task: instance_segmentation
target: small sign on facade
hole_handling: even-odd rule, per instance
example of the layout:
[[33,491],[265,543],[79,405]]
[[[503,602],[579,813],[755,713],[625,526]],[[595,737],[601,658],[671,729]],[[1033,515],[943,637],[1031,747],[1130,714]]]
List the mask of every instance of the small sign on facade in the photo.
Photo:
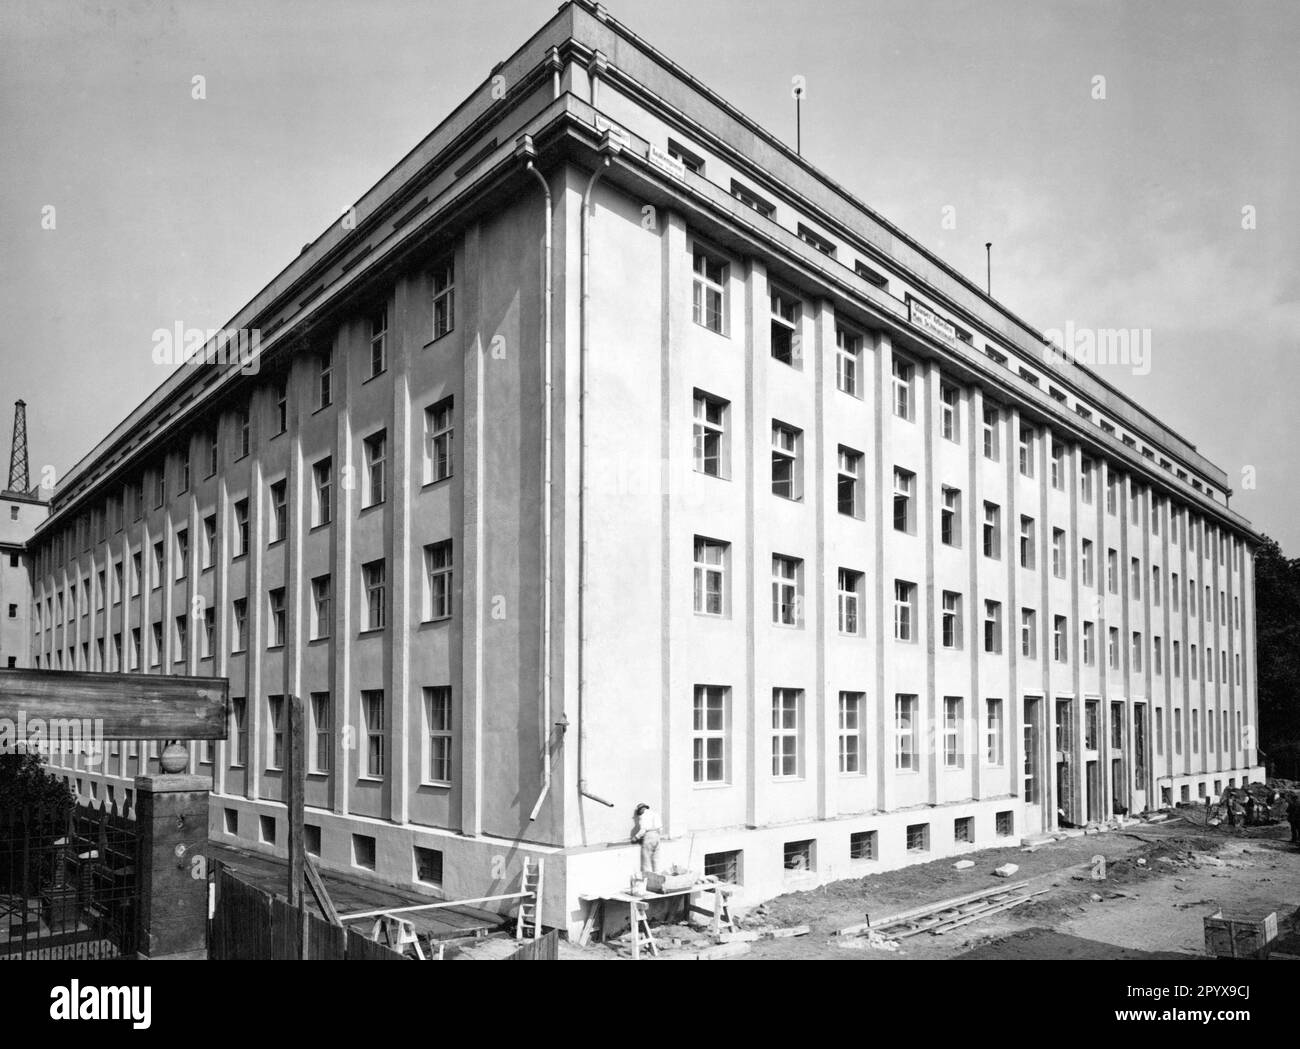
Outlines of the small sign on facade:
[[956,339],[956,330],[955,326],[928,307],[914,298],[908,297],[909,319],[911,323],[937,338],[951,345],[955,345]]

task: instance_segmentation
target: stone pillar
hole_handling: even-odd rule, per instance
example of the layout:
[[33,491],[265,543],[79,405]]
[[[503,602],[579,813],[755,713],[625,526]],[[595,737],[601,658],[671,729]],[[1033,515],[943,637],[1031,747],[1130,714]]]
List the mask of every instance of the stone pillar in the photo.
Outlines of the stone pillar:
[[139,846],[137,870],[138,899],[136,948],[139,957],[151,959],[182,955],[205,956],[207,947],[208,883],[205,864],[200,866],[196,878],[194,864],[207,850],[210,777],[188,774],[154,774],[134,778]]

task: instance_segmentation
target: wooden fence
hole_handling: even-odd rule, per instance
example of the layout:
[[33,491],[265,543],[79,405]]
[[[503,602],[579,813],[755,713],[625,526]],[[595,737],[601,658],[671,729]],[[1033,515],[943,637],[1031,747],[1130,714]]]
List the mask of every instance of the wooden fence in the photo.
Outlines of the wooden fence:
[[552,930],[535,940],[525,941],[523,945],[506,960],[558,960],[558,952],[559,934],[557,930]]
[[214,960],[295,960],[299,958],[302,923],[306,923],[306,960],[406,960],[405,956],[371,940],[355,930],[337,926],[310,912],[300,912],[281,898],[242,881],[219,863],[215,872],[216,899],[209,939],[209,957]]

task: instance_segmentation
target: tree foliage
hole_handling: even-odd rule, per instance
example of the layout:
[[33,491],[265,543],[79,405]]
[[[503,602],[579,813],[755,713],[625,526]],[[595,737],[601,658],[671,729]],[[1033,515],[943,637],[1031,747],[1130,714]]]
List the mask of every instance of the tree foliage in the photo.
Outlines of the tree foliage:
[[1269,759],[1276,761],[1283,776],[1300,762],[1300,559],[1287,558],[1276,541],[1267,537],[1255,556],[1255,569],[1259,718],[1259,747]]

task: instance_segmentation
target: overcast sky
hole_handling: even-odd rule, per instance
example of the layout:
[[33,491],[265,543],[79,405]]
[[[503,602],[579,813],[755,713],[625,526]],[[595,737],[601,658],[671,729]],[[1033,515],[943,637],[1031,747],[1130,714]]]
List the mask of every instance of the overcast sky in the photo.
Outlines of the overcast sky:
[[[994,241],[993,292],[1034,326],[1150,329],[1153,367],[1144,376],[1122,367],[1098,369],[1226,470],[1236,494],[1231,505],[1300,557],[1300,468],[1295,454],[1300,363],[1300,203],[1300,5],[1293,1],[866,0],[795,4],[758,1],[661,0],[607,4],[612,14],[760,123],[793,142],[792,75],[807,77],[803,153],[834,179],[974,279],[984,279],[984,241]],[[0,3],[0,317],[0,449],[7,453],[12,399],[26,399],[33,477],[47,463],[64,472],[165,378],[150,356],[155,328],[223,326],[262,286],[395,163],[556,10],[556,0],[308,0]],[[191,98],[193,76],[206,78],[206,100]],[[42,229],[42,208],[54,205],[56,229]],[[1243,229],[1244,208],[1253,208],[1255,229]]]

